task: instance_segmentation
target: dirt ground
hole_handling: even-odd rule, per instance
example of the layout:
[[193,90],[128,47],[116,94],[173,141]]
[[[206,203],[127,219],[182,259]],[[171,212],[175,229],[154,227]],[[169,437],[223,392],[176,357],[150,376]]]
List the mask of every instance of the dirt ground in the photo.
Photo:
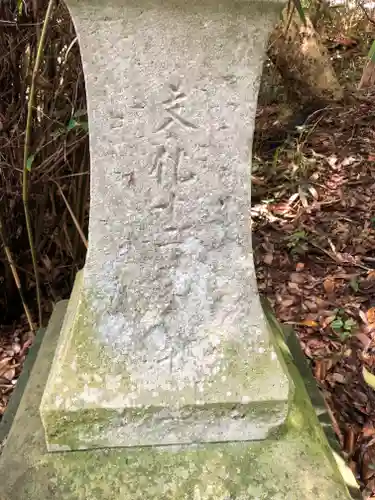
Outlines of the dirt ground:
[[280,144],[279,136],[270,129],[271,109],[259,108],[253,175],[252,207],[253,239],[259,290],[271,300],[280,323],[293,324],[330,411],[334,428],[348,462],[354,471],[364,490],[364,498],[375,498],[375,391],[364,381],[362,370],[364,365],[370,372],[375,363],[375,143],[375,94],[361,95],[351,105],[329,107],[311,117],[303,126],[290,131],[289,137]]

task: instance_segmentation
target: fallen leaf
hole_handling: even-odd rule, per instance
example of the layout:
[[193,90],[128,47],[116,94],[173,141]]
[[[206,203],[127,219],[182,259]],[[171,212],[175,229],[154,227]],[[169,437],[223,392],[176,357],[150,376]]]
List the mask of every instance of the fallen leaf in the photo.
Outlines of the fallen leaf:
[[12,381],[14,379],[15,375],[15,369],[12,367],[10,367],[10,368],[1,374],[1,377],[9,381]]
[[310,300],[304,300],[303,304],[306,308],[312,312],[316,312],[318,309],[318,307],[316,303]]
[[0,376],[4,376],[2,375],[8,370],[10,363],[10,362],[12,359],[12,357],[6,357],[0,360]]
[[251,181],[253,184],[260,185],[264,185],[265,183],[265,181],[259,178],[254,175],[251,175]]
[[290,210],[291,208],[289,204],[285,203],[281,203],[277,204],[269,205],[269,210],[273,213],[279,215],[283,215],[287,214]]
[[371,307],[366,313],[367,320],[369,324],[371,324],[375,323],[375,307]]
[[294,298],[290,298],[288,299],[282,300],[281,304],[283,308],[288,308],[294,304],[295,303],[295,299]]
[[300,289],[298,285],[296,283],[290,282],[288,283],[288,287],[292,292],[296,292],[300,293]]
[[273,254],[269,253],[267,254],[263,257],[263,262],[268,265],[271,265],[273,261]]
[[324,328],[329,325],[335,320],[336,316],[334,314],[333,316],[329,316],[323,319],[322,323],[321,323],[323,328]]
[[305,281],[305,277],[303,274],[295,272],[292,272],[290,276],[290,281],[294,283],[301,284],[303,284]]
[[335,382],[344,384],[346,380],[343,374],[335,372],[332,376],[332,378]]
[[334,279],[330,278],[326,278],[323,283],[323,285],[324,289],[327,294],[327,295],[331,295],[334,293],[335,285]]
[[313,186],[309,186],[308,189],[315,200],[318,200],[319,198],[318,192],[317,191]]
[[304,326],[312,327],[316,327],[319,326],[319,323],[315,321],[310,319],[305,319],[307,320],[303,320],[300,324]]
[[363,333],[359,333],[354,336],[360,341],[364,348],[367,348],[371,342],[371,340],[368,336]]
[[375,428],[373,425],[369,424],[368,424],[363,427],[362,432],[363,436],[368,437],[374,436],[375,434]]
[[364,366],[362,370],[363,377],[367,385],[368,385],[373,389],[375,390],[375,375],[374,375],[368,371]]
[[365,324],[367,325],[368,323],[367,317],[365,312],[364,312],[360,310],[359,311],[358,313],[360,317],[364,323]]

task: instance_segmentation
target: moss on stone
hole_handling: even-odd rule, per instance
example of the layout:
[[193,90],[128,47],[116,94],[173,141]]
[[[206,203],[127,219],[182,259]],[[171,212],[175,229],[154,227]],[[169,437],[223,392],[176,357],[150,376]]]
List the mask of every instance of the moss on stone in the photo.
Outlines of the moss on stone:
[[[346,485],[338,471],[330,449],[318,423],[313,409],[305,393],[303,382],[298,372],[291,371],[296,388],[291,404],[287,423],[276,431],[266,440],[257,442],[217,444],[192,447],[154,447],[130,449],[106,449],[85,451],[46,453],[43,430],[39,415],[38,408],[43,389],[43,382],[50,368],[50,356],[59,331],[57,321],[57,330],[50,326],[45,338],[18,413],[0,459],[0,477],[2,500],[125,500],[268,500],[343,500],[351,498]],[[281,352],[289,355],[286,360],[287,366],[291,367],[293,360],[285,344]]]

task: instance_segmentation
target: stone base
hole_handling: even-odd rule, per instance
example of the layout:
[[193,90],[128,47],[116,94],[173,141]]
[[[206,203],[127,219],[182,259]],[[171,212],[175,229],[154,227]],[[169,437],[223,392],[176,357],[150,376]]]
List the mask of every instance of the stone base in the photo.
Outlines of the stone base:
[[[48,451],[70,451],[99,448],[186,445],[208,442],[229,442],[262,440],[286,421],[292,384],[288,383],[288,379],[270,342],[268,329],[256,293],[248,315],[257,317],[259,331],[267,340],[259,338],[255,345],[232,332],[233,339],[222,340],[205,354],[218,358],[205,374],[195,374],[193,379],[183,377],[181,371],[171,358],[165,357],[162,371],[154,371],[140,360],[136,363],[138,373],[129,367],[134,361],[133,345],[128,351],[118,348],[114,349],[96,339],[97,323],[88,319],[92,316],[85,295],[84,275],[82,270],[76,278],[59,337],[59,341],[40,406],[40,413],[45,432]],[[203,365],[196,356],[196,346],[188,345],[183,349],[172,337],[167,344],[177,343],[185,365]],[[211,334],[206,330],[207,339],[215,333],[211,324]],[[127,336],[125,325],[118,335]],[[138,354],[146,347],[140,342]],[[149,388],[151,375],[153,390]],[[217,325],[217,331],[224,327]],[[162,373],[165,367],[168,373]]]
[[305,387],[288,348],[284,342],[276,323],[272,325],[279,342],[288,370],[296,384],[297,390],[285,428],[267,440],[244,443],[231,443],[180,448],[175,447],[121,448],[84,451],[46,453],[44,432],[39,415],[39,406],[66,309],[66,302],[58,304],[54,311],[26,389],[0,456],[0,500],[197,500],[290,500],[317,499],[342,500],[351,498],[347,487],[350,480],[354,496],[358,492],[353,477],[349,473],[346,479],[347,486],[338,469],[331,450],[319,424]]

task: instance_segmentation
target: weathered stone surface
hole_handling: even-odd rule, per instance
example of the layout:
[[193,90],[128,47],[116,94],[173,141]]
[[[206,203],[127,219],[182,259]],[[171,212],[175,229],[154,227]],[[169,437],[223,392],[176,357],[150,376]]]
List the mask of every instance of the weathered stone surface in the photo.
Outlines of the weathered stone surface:
[[265,40],[279,9],[277,1],[186,0],[68,0],[77,30],[86,78],[90,129],[91,171],[91,199],[89,247],[83,278],[77,283],[41,407],[49,450],[82,448],[264,439],[273,428],[284,422],[287,413],[289,384],[270,343],[256,288],[249,223],[250,148]]
[[[60,303],[53,314],[11,430],[0,458],[0,500],[244,500],[347,500],[351,499],[346,486],[335,465],[332,454],[319,425],[302,381],[298,374],[286,346],[282,346],[285,364],[296,385],[296,390],[285,426],[266,440],[260,442],[208,444],[202,446],[141,448],[135,449],[123,448],[68,452],[47,453],[38,408],[59,334],[65,309],[64,304]],[[348,468],[346,481],[352,486],[353,496],[358,492],[353,476]]]

